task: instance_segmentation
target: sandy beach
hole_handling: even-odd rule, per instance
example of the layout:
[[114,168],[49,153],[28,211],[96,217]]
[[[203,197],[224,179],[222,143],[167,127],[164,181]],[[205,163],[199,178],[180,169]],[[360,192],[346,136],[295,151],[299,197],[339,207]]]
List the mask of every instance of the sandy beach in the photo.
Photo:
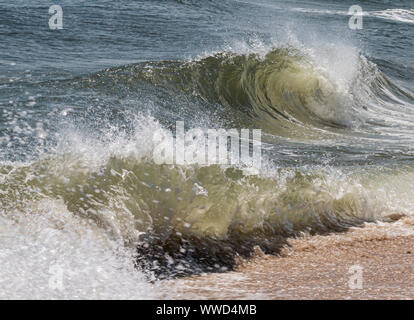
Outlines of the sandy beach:
[[282,250],[280,256],[265,255],[258,249],[254,258],[247,261],[241,261],[235,271],[227,273],[202,275],[168,282],[169,293],[173,287],[177,296],[186,299],[414,299],[414,218],[405,218],[393,223],[367,224],[361,228],[353,228],[344,233],[321,236],[305,236],[289,240],[289,245]]

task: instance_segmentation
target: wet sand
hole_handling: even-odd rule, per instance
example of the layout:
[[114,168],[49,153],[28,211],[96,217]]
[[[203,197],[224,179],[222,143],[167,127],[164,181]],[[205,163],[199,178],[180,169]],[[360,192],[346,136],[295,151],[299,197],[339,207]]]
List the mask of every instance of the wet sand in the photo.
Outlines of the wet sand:
[[258,249],[253,259],[240,261],[240,265],[233,272],[209,274],[171,281],[164,281],[162,286],[168,287],[169,294],[165,298],[182,299],[414,299],[414,218],[405,218],[393,223],[367,224],[361,228],[353,228],[344,233],[321,236],[305,236],[289,240],[289,246],[285,247],[279,256],[265,255]]

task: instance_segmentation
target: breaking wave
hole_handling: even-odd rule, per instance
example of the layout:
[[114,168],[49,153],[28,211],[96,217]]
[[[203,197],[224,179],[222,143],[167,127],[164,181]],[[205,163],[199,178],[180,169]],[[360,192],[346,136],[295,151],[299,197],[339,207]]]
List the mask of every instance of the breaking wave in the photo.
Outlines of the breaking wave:
[[277,253],[287,237],[306,233],[323,233],[342,230],[369,221],[393,219],[412,212],[414,205],[409,190],[413,189],[414,171],[410,166],[389,169],[351,170],[325,167],[301,168],[280,168],[269,166],[258,175],[251,175],[236,167],[185,165],[158,165],[153,162],[151,136],[154,130],[164,130],[157,121],[145,117],[137,125],[137,131],[128,138],[114,138],[113,143],[82,140],[71,137],[63,144],[65,151],[25,164],[1,164],[0,169],[0,202],[3,216],[15,219],[41,213],[38,209],[48,203],[55,210],[72,214],[79,219],[97,226],[112,239],[139,253],[135,258],[138,265],[160,277],[198,272],[227,270],[233,266],[237,255],[249,255],[254,245],[260,245],[266,252]]
[[[104,89],[118,91],[138,92],[150,85],[154,88],[154,95],[159,95],[161,100],[174,101],[173,96],[178,96],[187,100],[197,99],[188,112],[191,116],[198,112],[195,108],[214,109],[225,109],[220,116],[224,119],[230,112],[233,124],[239,127],[258,127],[272,134],[290,137],[316,137],[321,140],[320,130],[333,131],[337,128],[355,128],[367,123],[390,121],[390,114],[385,114],[383,109],[393,104],[400,104],[402,109],[414,104],[413,94],[389,80],[376,66],[365,57],[350,53],[351,61],[341,62],[343,66],[331,68],[336,62],[329,61],[328,65],[320,63],[321,57],[292,47],[273,48],[265,53],[234,54],[229,51],[190,61],[170,61],[143,63],[109,69],[95,75],[81,79],[76,84],[84,88]],[[184,105],[174,108],[171,104],[167,107],[179,114],[183,114]],[[413,121],[413,112],[407,112],[406,117]],[[401,121],[401,113],[392,116]]]
[[[113,96],[150,92],[152,101],[162,102],[164,107],[162,120],[138,112],[127,130],[108,128],[107,137],[94,137],[75,128],[62,128],[55,148],[37,159],[19,164],[4,162],[0,165],[0,194],[1,214],[5,217],[25,217],[45,203],[56,204],[79,219],[97,226],[114,241],[118,241],[137,254],[133,256],[135,264],[159,277],[183,275],[195,272],[227,270],[233,266],[237,255],[249,255],[256,244],[268,253],[277,253],[287,237],[306,233],[324,233],[341,230],[369,221],[393,219],[412,212],[414,205],[409,190],[413,189],[414,173],[408,154],[407,162],[392,166],[331,166],[320,161],[317,165],[296,165],[295,156],[277,145],[265,145],[263,169],[259,174],[248,174],[237,166],[159,165],[152,160],[154,131],[170,131],[173,118],[169,121],[167,115],[176,113],[181,117],[186,108],[191,117],[199,111],[196,107],[206,110],[221,110],[236,127],[259,128],[270,134],[266,139],[282,138],[290,142],[315,141],[302,146],[300,157],[315,157],[313,143],[326,144],[326,148],[341,152],[354,162],[372,155],[377,159],[394,157],[380,148],[379,141],[398,147],[392,138],[411,130],[414,115],[410,110],[414,100],[410,92],[394,83],[364,56],[352,55],[354,61],[342,68],[328,68],[313,58],[312,53],[292,47],[280,47],[261,53],[239,54],[224,52],[189,61],[146,62],[107,69],[95,74],[52,83],[79,91],[92,89]],[[341,141],[353,142],[356,149],[340,149]],[[187,105],[173,106],[176,96],[182,101],[193,101]],[[284,155],[290,160],[282,166],[278,164],[278,155]],[[119,110],[111,116],[111,121],[124,111]],[[388,135],[374,135],[379,128]],[[132,117],[129,112],[120,119]]]

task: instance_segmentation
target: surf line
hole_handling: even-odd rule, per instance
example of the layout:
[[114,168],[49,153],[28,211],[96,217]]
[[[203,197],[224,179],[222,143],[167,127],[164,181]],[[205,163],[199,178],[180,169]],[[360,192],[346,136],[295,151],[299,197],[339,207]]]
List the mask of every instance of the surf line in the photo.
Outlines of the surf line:
[[153,139],[154,146],[153,153],[153,159],[156,164],[166,164],[189,165],[193,164],[206,165],[220,164],[223,165],[238,165],[255,169],[260,170],[262,153],[261,146],[261,129],[208,129],[194,128],[184,132],[184,121],[176,121],[176,127],[175,138],[171,131],[159,129],[154,132]]

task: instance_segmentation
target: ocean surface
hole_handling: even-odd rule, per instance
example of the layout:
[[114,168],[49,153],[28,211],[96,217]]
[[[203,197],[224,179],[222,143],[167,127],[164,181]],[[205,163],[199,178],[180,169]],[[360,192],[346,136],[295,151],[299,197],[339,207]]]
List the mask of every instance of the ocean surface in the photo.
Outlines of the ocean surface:
[[[257,244],[266,252],[276,254],[288,237],[304,234],[323,234],[342,231],[366,222],[389,221],[414,212],[414,1],[347,1],[205,0],[99,1],[58,0],[63,12],[63,30],[49,29],[51,1],[0,0],[0,298],[116,298],[141,299],[158,297],[158,280],[209,272],[225,272],[233,268],[238,256],[248,257]],[[239,165],[166,165],[153,162],[154,132],[173,132],[177,121],[183,121],[186,128],[262,129],[262,161],[260,171],[250,173]],[[349,8],[356,4],[362,7],[363,27],[355,30],[349,27]]]

